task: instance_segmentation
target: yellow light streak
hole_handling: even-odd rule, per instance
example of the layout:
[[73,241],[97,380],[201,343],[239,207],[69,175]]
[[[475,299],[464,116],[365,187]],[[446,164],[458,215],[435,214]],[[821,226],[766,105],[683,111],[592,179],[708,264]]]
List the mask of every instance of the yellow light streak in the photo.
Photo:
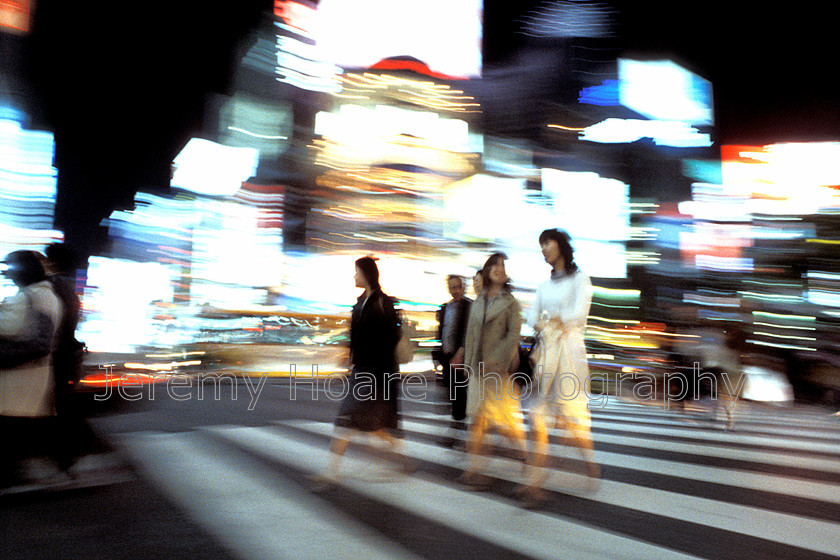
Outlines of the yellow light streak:
[[566,131],[575,132],[582,132],[586,129],[584,128],[575,127],[571,127],[555,124],[548,124],[547,127],[550,128],[558,129]]

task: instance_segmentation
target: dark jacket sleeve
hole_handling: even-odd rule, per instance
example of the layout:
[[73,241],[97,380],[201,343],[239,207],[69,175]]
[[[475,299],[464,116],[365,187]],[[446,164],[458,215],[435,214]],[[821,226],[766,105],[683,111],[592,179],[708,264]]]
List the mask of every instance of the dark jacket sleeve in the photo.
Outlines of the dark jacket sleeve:
[[446,304],[442,304],[436,312],[436,318],[438,322],[437,337],[437,341],[442,341],[444,321],[446,309]]
[[472,300],[465,298],[463,304],[461,316],[460,315],[457,334],[457,338],[459,347],[464,347],[466,343],[466,337],[467,327],[471,310]]

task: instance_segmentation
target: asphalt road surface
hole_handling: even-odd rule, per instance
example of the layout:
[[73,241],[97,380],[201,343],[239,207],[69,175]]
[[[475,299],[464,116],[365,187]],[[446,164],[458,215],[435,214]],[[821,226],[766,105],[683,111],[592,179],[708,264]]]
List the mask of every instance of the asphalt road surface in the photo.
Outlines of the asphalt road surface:
[[[171,394],[161,387],[133,402],[117,397],[95,409],[88,422],[98,439],[79,464],[74,482],[49,480],[4,492],[0,498],[4,558],[458,558],[626,558],[649,559],[840,558],[840,419],[827,409],[801,405],[782,408],[743,403],[734,432],[702,406],[686,412],[610,399],[592,406],[593,435],[602,478],[596,482],[585,477],[576,451],[562,445],[562,429],[552,432],[552,476],[545,485],[551,499],[535,509],[524,509],[515,491],[522,478],[522,464],[499,438],[483,469],[493,482],[487,492],[474,492],[456,482],[467,463],[464,451],[439,445],[444,437],[464,434],[450,430],[446,408],[433,384],[401,402],[403,441],[394,457],[364,438],[349,448],[338,484],[316,493],[309,477],[326,466],[338,387],[293,385],[286,379],[268,379],[260,390],[254,381],[181,388]],[[418,470],[407,475],[395,467],[400,457],[410,457]]]

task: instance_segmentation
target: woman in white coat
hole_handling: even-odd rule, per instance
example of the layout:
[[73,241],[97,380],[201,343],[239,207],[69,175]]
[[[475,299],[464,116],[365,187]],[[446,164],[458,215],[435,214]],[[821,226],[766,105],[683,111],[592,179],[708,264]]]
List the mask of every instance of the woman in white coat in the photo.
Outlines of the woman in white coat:
[[55,416],[54,383],[51,359],[63,307],[46,278],[44,270],[36,254],[30,251],[16,251],[6,256],[4,274],[20,288],[16,294],[0,302],[0,425],[5,438],[3,458],[0,462],[0,485],[9,486],[16,482],[16,463],[28,455],[29,449],[46,446],[53,449],[56,444],[49,420]]
[[545,466],[548,448],[548,423],[558,421],[568,430],[573,444],[578,447],[587,466],[587,474],[594,479],[600,477],[600,469],[594,461],[590,414],[588,408],[589,371],[584,340],[584,334],[592,296],[592,285],[589,277],[578,268],[573,259],[573,251],[568,233],[555,229],[542,231],[539,241],[546,263],[551,266],[551,278],[539,286],[534,305],[529,314],[529,323],[539,334],[538,355],[534,370],[537,383],[536,403],[530,409],[530,421],[535,443],[530,463],[533,467],[528,482],[522,490],[527,501],[541,501],[544,497],[541,487],[548,475]]

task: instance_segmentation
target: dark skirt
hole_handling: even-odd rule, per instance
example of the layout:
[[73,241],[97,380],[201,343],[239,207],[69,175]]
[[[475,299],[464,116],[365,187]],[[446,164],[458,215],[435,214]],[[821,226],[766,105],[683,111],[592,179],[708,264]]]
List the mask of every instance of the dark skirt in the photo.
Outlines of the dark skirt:
[[335,422],[336,426],[367,432],[371,432],[385,429],[398,433],[398,395],[400,388],[399,374],[390,375],[385,372],[370,372],[368,368],[354,368],[349,377],[349,384],[348,391],[342,402]]

